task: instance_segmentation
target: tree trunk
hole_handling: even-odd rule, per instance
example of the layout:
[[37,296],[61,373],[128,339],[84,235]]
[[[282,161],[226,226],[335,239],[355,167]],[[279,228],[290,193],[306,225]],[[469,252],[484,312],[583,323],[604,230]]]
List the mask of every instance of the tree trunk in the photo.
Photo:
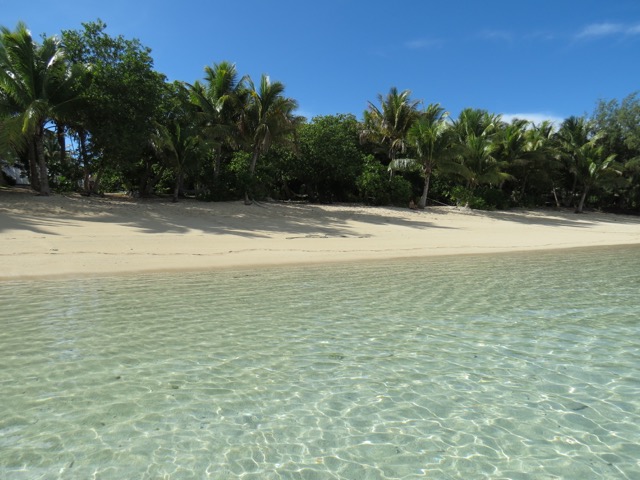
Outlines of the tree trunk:
[[183,174],[182,171],[178,171],[180,172],[176,175],[176,180],[174,190],[172,201],[174,203],[178,201],[178,198],[182,183],[183,178]]
[[571,192],[569,198],[565,198],[564,202],[563,202],[565,207],[569,207],[573,205],[574,205],[574,200],[575,194],[577,189],[578,179],[577,175],[574,175],[574,178]]
[[561,207],[561,204],[557,194],[556,188],[555,185],[552,189],[552,191],[555,201],[557,209]]
[[87,195],[91,195],[95,184],[92,179],[86,145],[86,132],[81,128],[78,132],[79,147],[80,159],[83,165],[84,177],[84,190]]
[[220,178],[221,162],[221,154],[217,151],[214,156],[214,168],[213,175],[214,185],[218,186],[219,176]]
[[142,197],[150,197],[152,194],[157,184],[162,177],[166,168],[164,166],[160,168],[158,172],[154,175],[152,170],[152,166],[151,162],[147,161],[145,167],[145,172],[141,181],[139,190]]
[[253,178],[259,156],[259,150],[255,149],[253,153],[249,171],[250,178]]
[[67,157],[66,154],[66,145],[65,128],[63,124],[57,122],[56,127],[56,131],[57,139],[60,150],[60,161],[62,165],[66,164]]
[[[259,150],[255,149],[253,153],[251,162],[249,170],[249,180],[252,181],[254,177],[256,168],[257,162],[259,158]],[[245,191],[245,199],[244,201],[245,205],[249,205],[253,203],[251,198],[249,194],[249,186],[246,186]]]
[[100,185],[100,183],[102,172],[100,169],[95,177],[92,187],[92,193],[99,195]]
[[420,199],[418,204],[418,208],[423,209],[426,207],[426,202],[427,202],[430,180],[430,173],[429,173],[425,175],[424,182],[423,191]]
[[588,194],[589,189],[588,185],[584,190],[582,194],[578,205],[575,211],[575,213],[583,213],[583,209],[587,194]]
[[522,186],[520,192],[520,200],[524,199],[525,198],[526,190],[526,186],[528,178],[528,174],[529,173],[525,174],[523,179]]
[[39,193],[43,196],[47,196],[51,194],[48,178],[48,171],[44,152],[44,148],[43,139],[44,133],[41,128],[37,134],[36,132],[35,141],[35,151],[38,165],[40,185],[40,189]]
[[34,191],[40,192],[40,183],[39,172],[36,157],[35,141],[28,141],[28,151],[27,153],[29,165],[29,179],[31,187]]

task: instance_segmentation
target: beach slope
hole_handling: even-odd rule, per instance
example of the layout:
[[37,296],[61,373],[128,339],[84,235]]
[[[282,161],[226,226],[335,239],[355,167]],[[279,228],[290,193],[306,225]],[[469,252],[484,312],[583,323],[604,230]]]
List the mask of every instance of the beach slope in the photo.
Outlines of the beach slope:
[[247,206],[240,202],[209,203],[186,199],[175,204],[163,199],[139,200],[122,196],[84,197],[76,194],[39,197],[28,191],[19,189],[1,189],[0,197],[0,279],[95,275],[158,271],[203,270],[220,268],[386,259],[440,255],[490,253],[617,245],[640,244],[640,217],[594,213],[578,215],[570,211],[514,211],[486,212],[453,207],[430,207],[422,211],[401,208],[336,205],[313,205],[298,203],[263,203]]

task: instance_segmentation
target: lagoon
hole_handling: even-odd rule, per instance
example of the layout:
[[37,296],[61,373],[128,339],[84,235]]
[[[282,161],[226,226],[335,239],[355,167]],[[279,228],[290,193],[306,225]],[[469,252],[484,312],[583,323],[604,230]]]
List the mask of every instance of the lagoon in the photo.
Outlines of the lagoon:
[[50,280],[0,282],[0,477],[16,479],[50,478],[107,479],[137,478],[352,479],[475,478],[507,479],[562,478],[637,478],[640,474],[640,250],[639,246],[386,261],[380,262]]

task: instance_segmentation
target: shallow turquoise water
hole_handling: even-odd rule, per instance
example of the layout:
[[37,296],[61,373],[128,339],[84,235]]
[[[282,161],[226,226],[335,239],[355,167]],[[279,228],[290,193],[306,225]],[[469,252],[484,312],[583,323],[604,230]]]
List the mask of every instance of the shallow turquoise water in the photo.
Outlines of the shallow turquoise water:
[[0,291],[0,479],[232,478],[253,479],[458,479],[640,478],[640,247],[575,251],[455,257],[370,263],[69,280],[2,282]]

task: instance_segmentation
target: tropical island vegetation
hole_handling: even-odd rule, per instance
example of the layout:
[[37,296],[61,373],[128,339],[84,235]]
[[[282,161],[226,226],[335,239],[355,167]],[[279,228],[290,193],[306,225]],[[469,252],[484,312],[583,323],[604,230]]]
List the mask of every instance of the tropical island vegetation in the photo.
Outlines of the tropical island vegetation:
[[[585,207],[631,212],[640,212],[640,101],[635,92],[621,100],[599,100],[592,114],[566,118],[559,126],[548,121],[535,124],[522,118],[506,122],[500,115],[472,107],[462,110],[455,119],[438,103],[426,104],[393,87],[368,105],[361,120],[352,114],[326,115],[308,119],[296,115],[297,101],[286,96],[284,84],[263,74],[258,81],[240,75],[234,64],[223,60],[205,68],[203,78],[192,83],[169,80],[155,69],[151,51],[137,40],[108,35],[101,20],[36,41],[23,23],[0,30],[0,162],[24,169],[31,187],[43,196],[55,191],[81,190],[88,195],[109,191],[125,191],[136,196],[171,195],[175,201],[187,194],[203,200],[274,199],[319,202],[361,202],[377,205],[393,204],[423,208],[430,203],[459,204],[477,208],[532,207],[550,205],[583,211]],[[10,183],[16,180],[3,174],[0,182]]]

